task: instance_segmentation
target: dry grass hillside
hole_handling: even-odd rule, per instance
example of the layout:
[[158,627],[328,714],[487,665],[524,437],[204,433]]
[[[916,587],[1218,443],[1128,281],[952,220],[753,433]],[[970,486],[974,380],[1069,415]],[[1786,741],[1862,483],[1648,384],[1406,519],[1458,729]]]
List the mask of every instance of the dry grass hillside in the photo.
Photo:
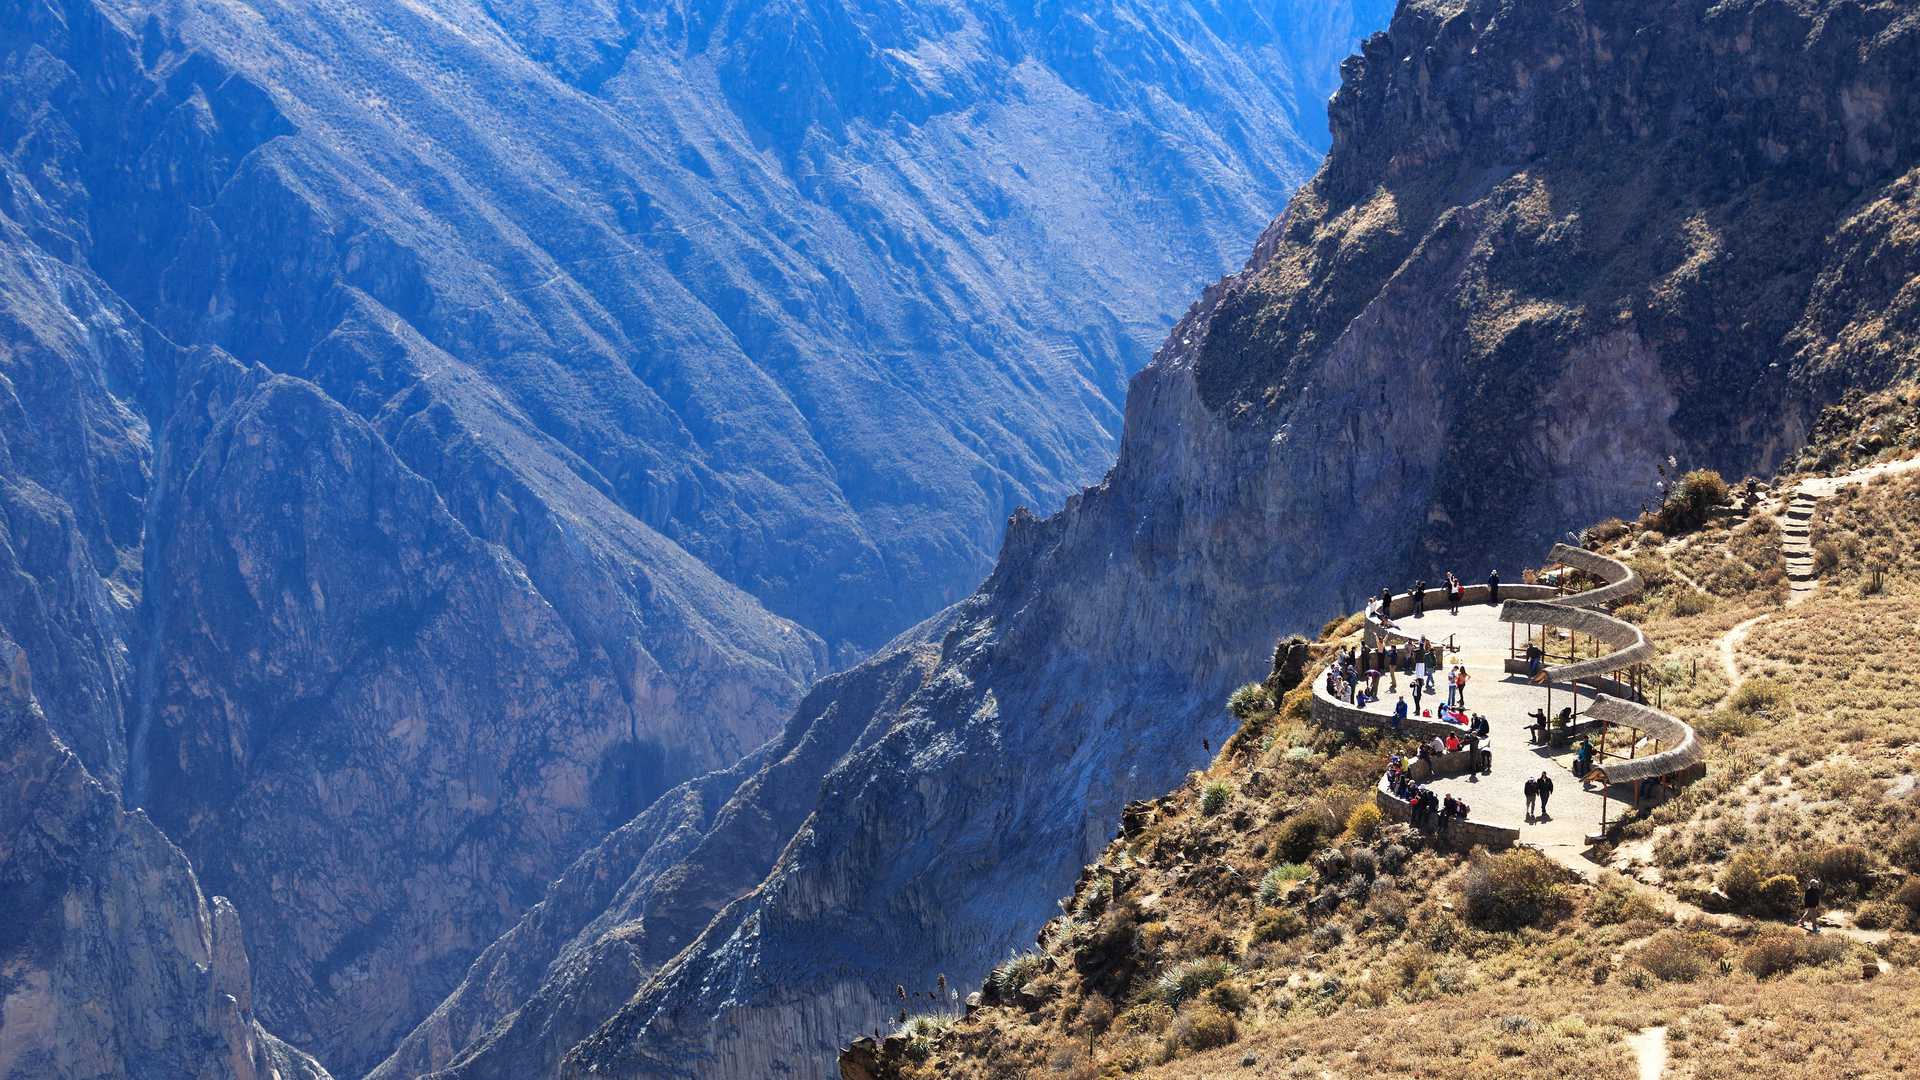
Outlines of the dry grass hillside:
[[[1811,530],[1820,587],[1791,605],[1781,554],[1783,500],[1801,480],[1914,453],[1920,392],[1908,389],[1851,401],[1823,421],[1815,443],[1754,507],[1720,508],[1681,530],[1671,517],[1595,526],[1589,542],[1633,561],[1651,588],[1622,612],[1661,646],[1659,699],[1703,733],[1709,752],[1707,777],[1646,814],[1623,821],[1591,867],[1567,868],[1524,848],[1498,854],[1437,851],[1422,834],[1380,820],[1371,793],[1392,740],[1316,729],[1309,721],[1305,686],[1244,688],[1229,705],[1245,724],[1210,767],[1164,798],[1130,808],[1117,837],[1029,951],[1007,959],[968,1009],[931,973],[926,988],[903,987],[901,1036],[842,1057],[849,1078],[1090,1077],[1643,1076],[1637,1040],[1664,1039],[1664,1075],[1672,1078],[1882,1076],[1912,1073],[1920,1049],[1920,679],[1920,470],[1845,489],[1819,502]],[[1833,888],[1834,909],[1821,933],[1799,930],[1783,901],[1816,872]],[[1316,655],[1356,629],[1351,620],[1329,627]]]

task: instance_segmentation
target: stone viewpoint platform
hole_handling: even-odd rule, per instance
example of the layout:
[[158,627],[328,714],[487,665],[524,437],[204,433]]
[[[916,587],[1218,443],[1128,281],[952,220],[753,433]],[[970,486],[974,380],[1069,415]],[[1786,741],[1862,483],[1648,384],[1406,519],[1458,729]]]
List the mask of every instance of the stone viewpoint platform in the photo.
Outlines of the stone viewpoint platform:
[[[1441,590],[1429,590],[1425,613],[1415,616],[1410,596],[1393,596],[1383,621],[1377,603],[1368,611],[1367,640],[1433,641],[1444,647],[1445,665],[1463,664],[1469,675],[1466,710],[1486,716],[1492,729],[1483,746],[1492,754],[1491,770],[1428,780],[1430,790],[1466,801],[1472,809],[1466,827],[1454,829],[1453,842],[1500,847],[1517,841],[1532,845],[1562,864],[1590,870],[1583,857],[1607,810],[1626,810],[1643,779],[1699,773],[1699,745],[1688,725],[1643,703],[1628,671],[1652,658],[1652,648],[1637,628],[1593,608],[1637,595],[1642,584],[1623,563],[1561,544],[1552,551],[1551,560],[1601,579],[1600,588],[1572,593],[1534,584],[1502,586],[1499,607],[1489,603],[1486,585],[1469,587],[1457,613],[1449,613]],[[1578,721],[1607,729],[1606,755],[1599,760],[1608,784],[1582,784],[1571,772],[1577,737],[1558,747],[1532,744],[1528,713],[1542,708],[1554,714],[1571,707]],[[1324,670],[1314,680],[1313,716],[1317,722],[1335,727],[1390,726],[1396,697],[1381,679],[1382,700],[1362,709],[1328,695]],[[1527,819],[1523,785],[1545,772],[1555,787],[1546,816]],[[1544,645],[1547,655],[1537,679],[1528,678],[1525,662],[1514,655],[1530,640]],[[1442,730],[1465,735],[1460,727],[1429,717],[1407,725],[1407,734],[1425,739]],[[1402,817],[1406,808],[1381,788],[1378,799],[1388,816]],[[1445,701],[1444,681],[1423,703],[1429,712]],[[1410,677],[1399,677],[1400,693],[1405,694]]]

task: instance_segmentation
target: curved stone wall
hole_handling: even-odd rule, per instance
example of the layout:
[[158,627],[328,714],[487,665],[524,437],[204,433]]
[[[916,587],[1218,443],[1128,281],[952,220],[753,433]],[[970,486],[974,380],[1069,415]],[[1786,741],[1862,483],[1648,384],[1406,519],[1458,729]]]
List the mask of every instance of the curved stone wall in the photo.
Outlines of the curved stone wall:
[[[1477,845],[1495,849],[1509,848],[1519,840],[1519,829],[1492,825],[1468,819],[1448,819],[1444,832],[1435,830],[1432,834],[1451,847],[1463,848]],[[1405,824],[1412,824],[1412,808],[1406,801],[1397,797],[1387,788],[1384,777],[1376,789],[1376,804],[1385,818]]]

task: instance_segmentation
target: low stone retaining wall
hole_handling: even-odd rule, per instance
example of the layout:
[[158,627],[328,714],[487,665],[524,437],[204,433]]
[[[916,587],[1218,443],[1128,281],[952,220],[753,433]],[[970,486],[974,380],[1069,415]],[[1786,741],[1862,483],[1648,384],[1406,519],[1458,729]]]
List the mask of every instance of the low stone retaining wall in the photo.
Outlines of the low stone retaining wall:
[[[1444,829],[1437,828],[1428,833],[1449,848],[1462,849],[1479,846],[1497,850],[1513,846],[1519,840],[1519,829],[1496,826],[1467,819],[1450,819],[1445,822]],[[1405,824],[1412,824],[1413,815],[1411,806],[1387,789],[1383,778],[1376,790],[1376,804],[1385,818]]]
[[[1372,713],[1353,705],[1336,700],[1325,691],[1324,670],[1314,686],[1310,716],[1316,724],[1350,731],[1364,728],[1391,729],[1392,716]],[[1469,739],[1464,726],[1431,718],[1409,717],[1400,728],[1401,733],[1425,741],[1437,735],[1443,739],[1449,734]]]
[[1469,745],[1458,751],[1433,755],[1427,759],[1414,758],[1407,768],[1408,773],[1415,783],[1423,783],[1436,778],[1448,778],[1470,774],[1478,769],[1479,748],[1469,739]]
[[[1393,595],[1386,615],[1397,622],[1393,628],[1382,627],[1379,622],[1377,604],[1366,610],[1366,641],[1371,645],[1384,636],[1416,642],[1421,635],[1418,621],[1400,625],[1399,620],[1410,618],[1414,610],[1412,593]],[[1552,600],[1564,595],[1554,586],[1519,583],[1501,585],[1500,600]],[[1488,602],[1489,587],[1484,584],[1463,587],[1462,606],[1483,605]],[[1425,611],[1447,611],[1447,597],[1445,588],[1427,590],[1425,594]]]

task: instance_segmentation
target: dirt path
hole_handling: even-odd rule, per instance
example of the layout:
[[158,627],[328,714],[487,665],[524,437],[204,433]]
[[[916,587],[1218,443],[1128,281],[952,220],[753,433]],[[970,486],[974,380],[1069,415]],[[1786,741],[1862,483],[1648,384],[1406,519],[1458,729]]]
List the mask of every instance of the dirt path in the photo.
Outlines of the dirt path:
[[1716,643],[1721,664],[1729,683],[1728,695],[1737,689],[1742,681],[1737,662],[1737,649],[1755,626],[1771,617],[1771,611],[1747,619],[1730,628]]
[[1661,1080],[1666,1070],[1668,1058],[1667,1029],[1664,1025],[1647,1027],[1626,1040],[1635,1054],[1638,1062],[1638,1080]]

